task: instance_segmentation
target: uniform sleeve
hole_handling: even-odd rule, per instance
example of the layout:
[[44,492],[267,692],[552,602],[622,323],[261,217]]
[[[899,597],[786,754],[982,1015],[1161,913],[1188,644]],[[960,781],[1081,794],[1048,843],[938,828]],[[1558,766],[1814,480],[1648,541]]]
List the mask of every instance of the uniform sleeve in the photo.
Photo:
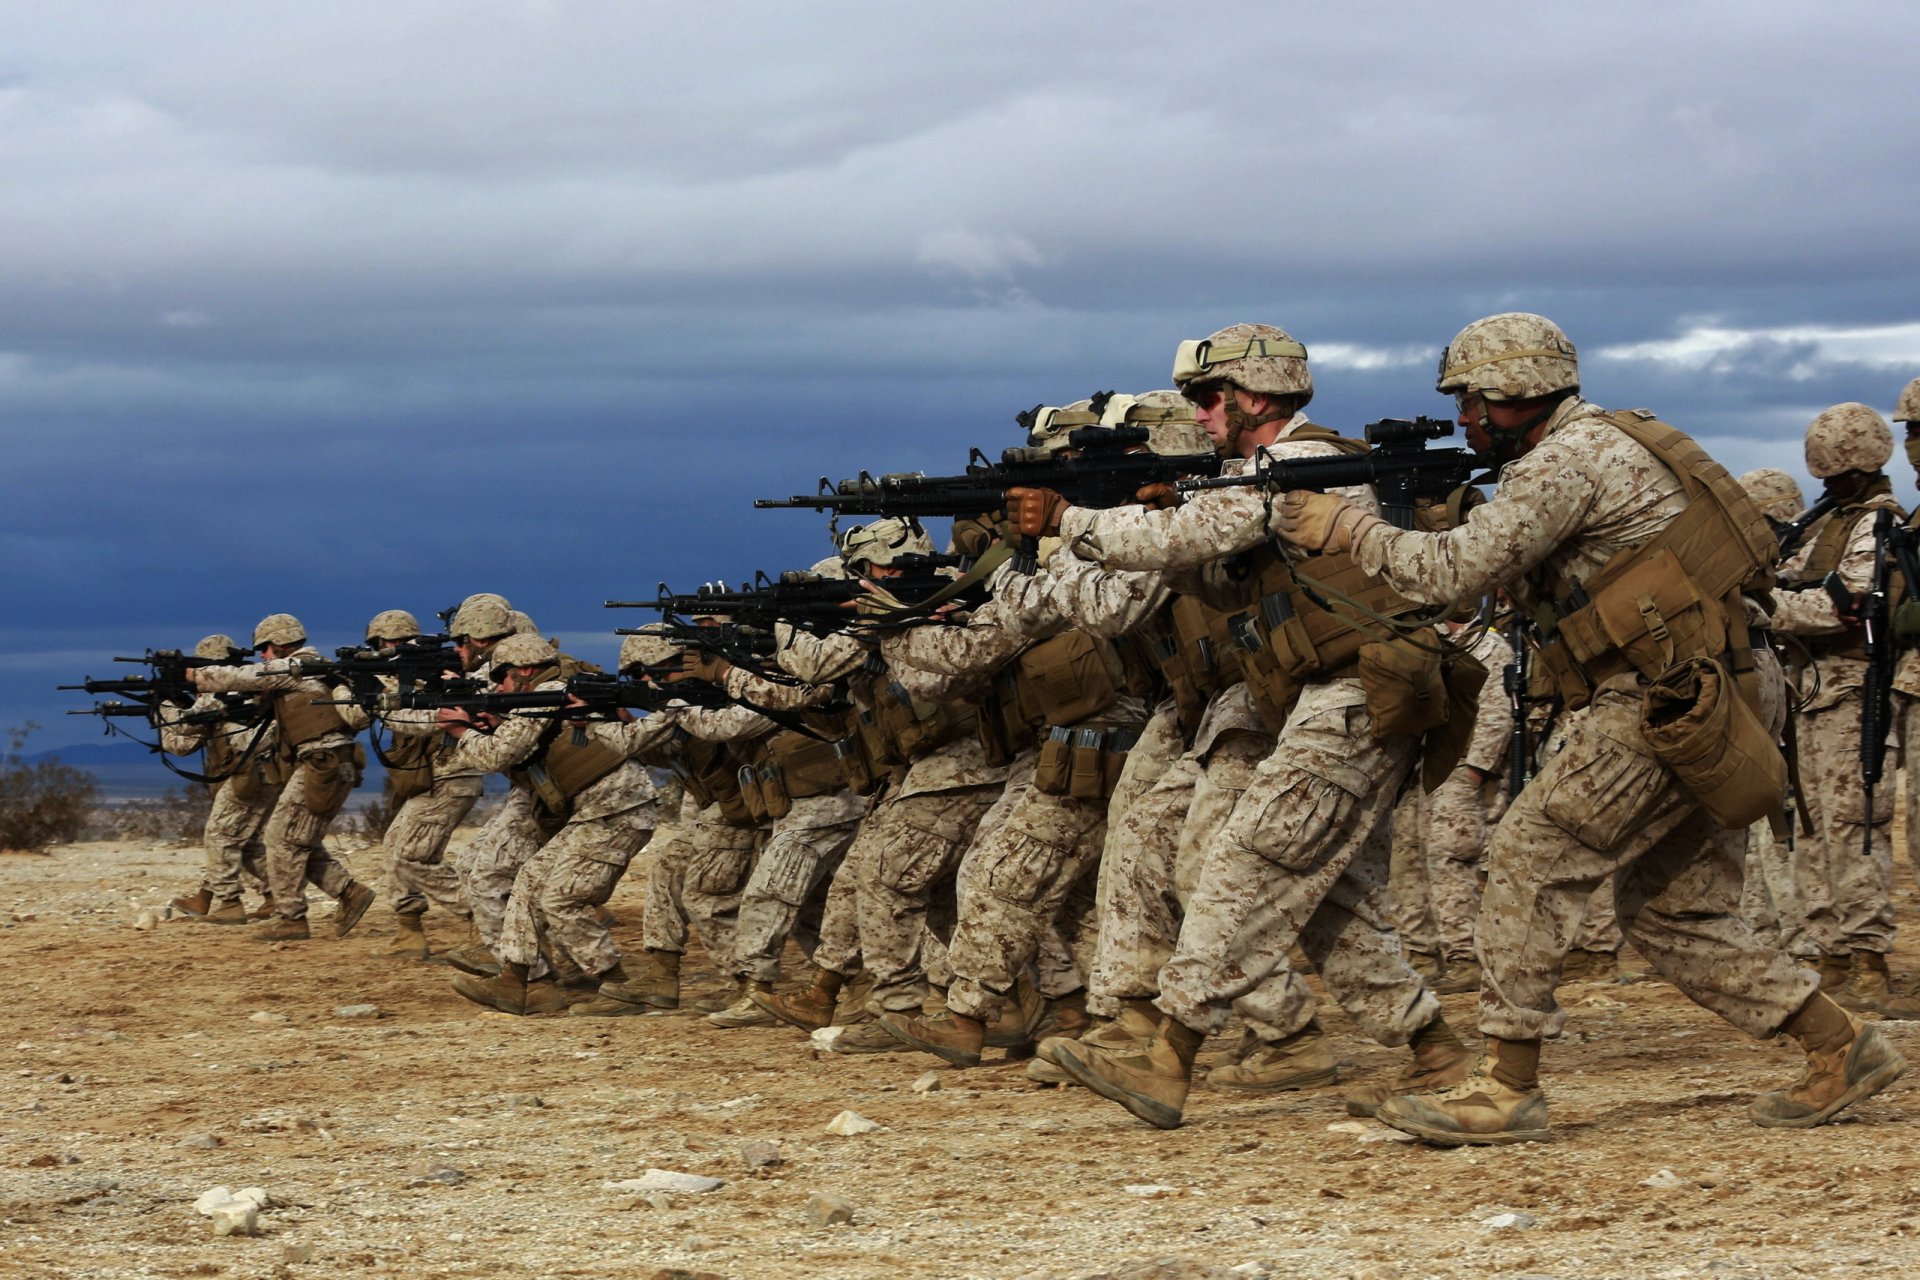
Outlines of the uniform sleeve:
[[199,751],[215,726],[210,723],[205,724],[183,725],[178,722],[182,717],[212,710],[220,705],[218,699],[210,694],[202,694],[187,708],[163,704],[157,709],[157,725],[162,750],[169,755],[187,756]]
[[[1822,587],[1815,585],[1802,590],[1776,590],[1771,625],[1773,629],[1802,636],[1824,636],[1844,633],[1850,626],[1835,613],[1832,600]],[[1836,570],[1846,588],[1857,595],[1871,590],[1874,566],[1873,514],[1869,510],[1857,520]],[[1788,570],[1805,568],[1818,535],[1808,537],[1787,565]]]
[[999,601],[990,601],[962,625],[923,625],[887,637],[882,646],[889,666],[898,676],[905,669],[915,669],[932,675],[962,679],[981,676],[1000,667],[1026,647],[1028,639],[1001,621]]
[[748,740],[762,736],[778,727],[774,722],[748,708],[736,705],[719,708],[692,707],[676,713],[678,725],[694,737],[711,742],[727,742]]
[[608,723],[609,739],[630,758],[641,758],[660,752],[677,732],[679,709],[654,713],[628,722]]
[[1044,638],[1066,628],[1082,629],[1111,640],[1131,631],[1164,604],[1169,594],[1162,573],[1118,571],[1077,557],[1063,549],[1056,551],[1036,574],[1020,574],[1007,564],[997,570],[991,584],[995,600],[1009,627],[1029,639]]
[[833,686],[828,684],[797,684],[776,682],[734,665],[728,671],[723,686],[730,697],[775,710],[799,710],[825,705],[833,700],[835,693]]
[[869,650],[862,642],[848,635],[836,632],[820,635],[796,629],[785,623],[775,626],[778,645],[776,659],[782,669],[802,680],[815,684],[825,684],[850,674],[864,663]]
[[453,755],[453,764],[477,772],[502,772],[526,760],[538,748],[541,731],[548,722],[543,719],[509,715],[491,732],[468,731],[458,739]]
[[1130,506],[1099,510],[1067,508],[1060,524],[1061,539],[1074,556],[1115,569],[1139,571],[1190,569],[1261,544],[1268,536],[1268,505],[1259,487],[1199,491],[1180,506],[1159,510]]

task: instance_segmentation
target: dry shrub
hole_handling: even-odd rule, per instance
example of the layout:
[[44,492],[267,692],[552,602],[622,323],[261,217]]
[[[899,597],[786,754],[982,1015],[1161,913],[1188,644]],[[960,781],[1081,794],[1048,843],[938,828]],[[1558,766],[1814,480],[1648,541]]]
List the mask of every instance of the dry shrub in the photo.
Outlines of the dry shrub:
[[29,764],[23,757],[25,744],[40,725],[31,722],[7,730],[8,750],[0,762],[0,848],[40,851],[55,843],[71,841],[80,836],[98,796],[98,785],[91,773],[62,763],[55,757]]

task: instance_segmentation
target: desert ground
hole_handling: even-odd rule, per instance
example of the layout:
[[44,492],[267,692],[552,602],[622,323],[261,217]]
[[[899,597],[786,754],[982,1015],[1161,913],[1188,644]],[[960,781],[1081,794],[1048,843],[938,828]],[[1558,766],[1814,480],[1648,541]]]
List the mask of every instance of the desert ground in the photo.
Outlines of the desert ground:
[[[384,896],[351,938],[333,939],[329,905],[316,902],[313,941],[265,947],[238,930],[140,916],[196,880],[197,849],[97,843],[0,858],[0,951],[8,976],[0,1144],[0,1276],[887,1277],[1179,1278],[1683,1277],[1912,1276],[1920,1270],[1920,1070],[1828,1127],[1805,1132],[1759,1130],[1744,1115],[1749,1096],[1798,1074],[1792,1045],[1748,1041],[1658,982],[1564,987],[1568,1029],[1544,1062],[1557,1141],[1499,1149],[1431,1150],[1344,1115],[1338,1089],[1260,1099],[1196,1093],[1184,1129],[1160,1133],[1084,1091],[1029,1084],[1018,1061],[959,1071],[917,1054],[835,1057],[789,1029],[722,1030],[687,1012],[621,1019],[520,1019],[479,1009],[450,992],[448,968],[380,956],[392,929],[376,850],[347,846],[350,861]],[[258,1235],[217,1236],[194,1202],[214,1187],[265,1189]],[[1375,1079],[1401,1063],[1330,1010],[1348,1081]],[[639,868],[614,899],[622,945],[637,949]],[[634,1188],[652,1169],[724,1180],[703,1193]],[[852,1222],[816,1226],[819,1196],[845,1202]],[[1892,1023],[1887,1033],[1920,1062],[1920,1024]],[[688,998],[717,986],[710,964],[690,959]],[[881,1126],[850,1137],[827,1132],[843,1110]],[[1447,998],[1454,1022],[1471,1026],[1473,997]],[[457,941],[448,921],[429,917],[438,944]],[[1916,905],[1902,870],[1903,920]],[[1920,968],[1910,944],[1895,968]]]

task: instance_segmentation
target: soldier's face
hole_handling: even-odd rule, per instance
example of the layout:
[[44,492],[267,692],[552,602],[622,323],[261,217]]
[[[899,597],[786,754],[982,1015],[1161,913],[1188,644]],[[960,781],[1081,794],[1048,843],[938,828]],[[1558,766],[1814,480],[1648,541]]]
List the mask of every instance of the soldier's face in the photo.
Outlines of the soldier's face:
[[1224,449],[1230,434],[1224,397],[1227,389],[1223,382],[1191,382],[1183,391],[1183,395],[1194,407],[1196,423],[1203,429],[1216,450]]

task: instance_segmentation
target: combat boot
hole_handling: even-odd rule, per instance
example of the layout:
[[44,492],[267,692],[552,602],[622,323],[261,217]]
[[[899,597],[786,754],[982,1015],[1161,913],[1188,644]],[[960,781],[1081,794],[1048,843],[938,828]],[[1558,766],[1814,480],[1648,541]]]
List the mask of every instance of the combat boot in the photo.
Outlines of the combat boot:
[[987,1028],[981,1021],[954,1013],[950,1008],[936,1014],[917,1017],[902,1013],[883,1013],[878,1021],[881,1028],[904,1045],[932,1054],[955,1066],[965,1068],[979,1065]]
[[1858,1012],[1872,1012],[1894,1020],[1909,1020],[1920,1018],[1920,1000],[1896,995],[1892,989],[1886,956],[1878,952],[1858,951],[1853,953],[1851,979],[1832,996],[1844,1008]]
[[1905,1059],[1888,1043],[1875,1026],[1854,1019],[1825,994],[1817,992],[1783,1028],[1807,1053],[1806,1069],[1798,1081],[1785,1090],[1760,1094],[1749,1107],[1750,1118],[1763,1127],[1810,1128],[1826,1122],[1845,1107],[1882,1091],[1905,1071]]
[[503,963],[501,975],[485,979],[472,975],[462,974],[453,980],[453,989],[464,998],[519,1017],[561,1012],[567,1008],[566,996],[552,980],[529,981],[527,965]]
[[750,985],[745,978],[737,978],[728,986],[694,1001],[691,1007],[698,1013],[707,1014],[721,1012],[746,997]]
[[465,944],[458,948],[443,952],[439,958],[448,965],[465,973],[485,978],[498,975],[501,971],[500,963],[484,942],[476,924],[469,920],[469,936]]
[[1437,1091],[1393,1096],[1382,1102],[1374,1115],[1380,1122],[1436,1145],[1497,1145],[1549,1140],[1547,1105],[1536,1079],[1541,1042],[1489,1039],[1487,1053],[1458,1084]]
[[867,1006],[877,983],[870,971],[863,968],[847,979],[841,991],[838,1007],[832,1019],[832,1023],[846,1025],[869,1020],[873,1016],[867,1012]]
[[1430,985],[1440,980],[1447,970],[1447,965],[1438,952],[1424,948],[1409,948],[1405,952],[1407,963]]
[[767,996],[772,994],[772,982],[752,981],[746,984],[745,995],[727,1008],[708,1015],[706,1020],[713,1025],[731,1029],[738,1028],[772,1026],[779,1021],[752,997],[758,995]]
[[1047,1011],[1047,1001],[1024,975],[1015,984],[996,1019],[985,1028],[984,1043],[986,1047],[1017,1049],[1033,1044],[1035,1030]]
[[279,941],[306,940],[310,938],[310,928],[305,917],[294,919],[276,917],[255,926],[249,931],[249,937],[255,940],[269,943]]
[[1049,1000],[1043,1017],[1031,1034],[1035,1042],[1052,1037],[1078,1039],[1092,1028],[1092,1020],[1086,1009],[1086,993],[1082,991],[1067,996]]
[[1481,984],[1482,970],[1476,959],[1468,958],[1450,962],[1444,978],[1430,987],[1435,994],[1457,994],[1477,992]]
[[1205,1086],[1214,1090],[1269,1093],[1318,1088],[1333,1084],[1337,1079],[1337,1064],[1324,1033],[1316,1021],[1311,1020],[1300,1031],[1278,1042],[1259,1042],[1240,1062],[1213,1067],[1204,1077]]
[[1142,1050],[1158,1031],[1165,1017],[1150,1000],[1141,997],[1120,1000],[1121,1011],[1114,1019],[1089,1028],[1077,1037],[1052,1036],[1042,1039],[1037,1048],[1038,1057],[1059,1066],[1055,1053],[1059,1045],[1075,1043],[1116,1050]]
[[1822,953],[1818,958],[1818,970],[1820,977],[1820,991],[1833,993],[1846,985],[1852,975],[1852,961],[1850,956],[1845,954],[1837,955]]
[[200,923],[216,925],[243,925],[248,923],[249,916],[240,900],[235,899],[224,902],[214,903],[206,914],[198,919]]
[[647,954],[647,968],[640,976],[620,981],[610,981],[605,974],[594,999],[574,1005],[568,1012],[575,1016],[630,1016],[677,1008],[679,1003],[678,989],[681,954],[676,952],[649,950]]
[[252,921],[259,921],[275,918],[274,898],[270,894],[265,896],[259,906],[247,913],[247,920]]
[[877,1018],[869,1017],[847,1025],[826,1046],[830,1053],[851,1055],[905,1052],[907,1046],[882,1026]]
[[430,945],[424,929],[422,916],[418,913],[396,914],[394,918],[397,932],[382,954],[392,958],[417,961],[427,960],[431,957]]
[[335,932],[336,938],[345,938],[360,921],[375,899],[375,891],[364,885],[357,882],[349,885],[339,898],[337,911]]
[[1414,1056],[1414,1062],[1388,1083],[1362,1086],[1346,1097],[1346,1109],[1350,1115],[1372,1117],[1389,1097],[1446,1089],[1464,1080],[1472,1068],[1475,1059],[1443,1017],[1437,1017],[1413,1035],[1409,1043]]
[[1125,1049],[1106,1049],[1079,1041],[1049,1041],[1055,1049],[1051,1059],[1080,1083],[1115,1102],[1154,1126],[1168,1130],[1180,1126],[1195,1059],[1205,1034],[1168,1017],[1150,1042]]
[[830,1025],[834,1019],[837,998],[845,983],[844,976],[834,971],[821,968],[815,970],[811,984],[799,992],[786,996],[777,995],[770,990],[756,990],[748,992],[748,1000],[779,1021],[809,1031]]
[[168,905],[180,913],[195,917],[203,917],[209,912],[213,903],[211,891],[203,886],[195,894],[179,896],[171,899]]

